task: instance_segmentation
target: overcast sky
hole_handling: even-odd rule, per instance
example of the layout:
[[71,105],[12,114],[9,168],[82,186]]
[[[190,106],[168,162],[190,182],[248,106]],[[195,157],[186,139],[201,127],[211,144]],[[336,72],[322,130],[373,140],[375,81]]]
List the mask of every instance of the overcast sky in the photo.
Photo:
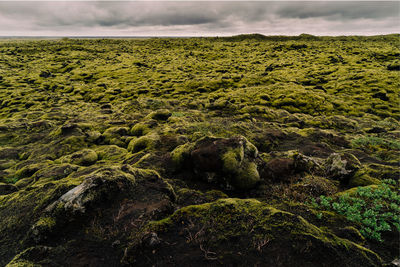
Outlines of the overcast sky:
[[7,2],[0,2],[0,36],[222,36],[246,33],[259,33],[267,35],[297,35],[303,33],[318,35],[369,35],[395,33],[400,33],[399,1],[386,2],[382,1],[366,1],[362,2],[344,1],[338,1],[304,2],[300,1],[284,2],[248,2],[244,1],[224,2],[209,1],[203,2],[186,1],[174,2],[157,2],[153,1],[131,2],[60,1],[54,2]]

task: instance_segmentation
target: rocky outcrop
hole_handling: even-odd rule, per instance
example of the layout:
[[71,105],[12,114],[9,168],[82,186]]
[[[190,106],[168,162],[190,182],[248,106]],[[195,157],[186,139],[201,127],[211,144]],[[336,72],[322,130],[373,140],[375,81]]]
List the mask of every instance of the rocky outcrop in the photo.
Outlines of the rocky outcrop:
[[193,144],[186,144],[179,146],[171,152],[171,156],[173,163],[177,169],[185,168],[190,170],[198,177],[211,183],[217,183],[224,188],[229,189],[245,190],[254,187],[260,180],[260,176],[257,167],[256,160],[258,153],[258,149],[244,137],[223,138],[205,137]]

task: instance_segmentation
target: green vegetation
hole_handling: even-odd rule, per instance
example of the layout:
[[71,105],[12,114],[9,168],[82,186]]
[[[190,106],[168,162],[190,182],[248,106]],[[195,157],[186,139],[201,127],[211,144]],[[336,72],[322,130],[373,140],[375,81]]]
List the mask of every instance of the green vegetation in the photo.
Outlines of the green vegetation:
[[364,137],[358,138],[353,140],[352,143],[354,147],[359,148],[370,150],[374,151],[379,149],[380,148],[391,149],[400,150],[400,142],[397,140],[383,139],[385,138],[370,136],[366,136]]
[[331,210],[343,215],[350,221],[360,223],[362,226],[360,230],[360,233],[367,238],[374,239],[382,242],[381,232],[395,230],[400,231],[400,197],[399,182],[392,180],[383,180],[382,183],[375,187],[358,187],[349,194],[344,192],[337,197],[326,197],[322,195],[317,203],[314,198],[312,204],[315,208]]
[[300,265],[383,266],[398,258],[399,226],[400,79],[398,65],[400,34],[367,37],[265,36],[255,34],[221,38],[76,39],[72,38],[40,40],[0,40],[0,266],[53,266],[78,265],[114,266],[122,264],[138,266],[169,265],[195,266],[226,265],[252,266],[257,265],[283,266]]

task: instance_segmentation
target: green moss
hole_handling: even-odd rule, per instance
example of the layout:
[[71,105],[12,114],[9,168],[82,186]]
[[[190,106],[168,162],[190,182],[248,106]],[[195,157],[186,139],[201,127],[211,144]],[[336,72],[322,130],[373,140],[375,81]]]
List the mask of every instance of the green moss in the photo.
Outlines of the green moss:
[[[167,109],[159,109],[149,114],[148,117],[149,118],[157,120],[165,121],[173,114]],[[132,130],[131,131],[132,133]]]
[[358,170],[350,180],[349,182],[349,186],[351,187],[364,186],[373,185],[375,184],[376,185],[381,183],[381,181],[368,175],[365,170]]
[[[335,195],[338,197],[347,195],[351,197],[353,197],[357,195],[357,191],[358,191],[360,187],[353,187],[353,188],[345,190],[346,191],[339,192]],[[361,188],[369,188],[373,190],[378,188],[378,185],[367,185],[369,186],[364,186]]]
[[43,217],[39,219],[40,220],[36,222],[34,226],[37,227],[42,227],[49,228],[49,229],[54,227],[56,224],[56,222],[54,218],[50,217]]
[[190,153],[192,150],[194,146],[190,143],[186,143],[177,147],[170,153],[172,162],[176,171],[184,167],[185,163],[188,159],[190,157]]
[[138,138],[131,140],[128,146],[128,150],[131,152],[138,152],[144,150],[150,150],[156,147],[156,146],[159,141],[159,136],[156,134],[149,134],[151,135],[142,136]]
[[107,145],[103,146],[98,146],[94,149],[96,152],[98,156],[99,160],[108,161],[119,161],[123,160],[126,156],[128,152],[127,149],[125,149],[115,145]]
[[82,166],[88,166],[94,164],[98,160],[98,156],[96,152],[93,150],[89,149],[85,149],[74,153],[70,155],[65,156],[58,160],[61,163],[69,163]]
[[16,187],[20,189],[27,186],[34,181],[32,178],[25,178],[18,180],[15,184]]
[[42,267],[42,265],[34,263],[34,262],[26,260],[20,259],[15,259],[10,262],[10,263],[5,266],[10,267]]
[[109,128],[102,134],[105,142],[110,144],[113,145],[124,146],[125,144],[123,140],[122,141],[122,137],[128,135],[129,131],[130,130],[126,127],[112,127],[110,128]]
[[[364,37],[317,37],[313,36],[275,37],[253,35],[230,38],[147,39],[133,40],[1,40],[0,52],[6,65],[0,73],[0,182],[14,183],[19,190],[0,197],[0,266],[5,265],[18,252],[24,249],[20,244],[33,223],[43,217],[42,210],[102,167],[140,166],[153,169],[172,179],[176,188],[185,187],[194,200],[211,201],[227,195],[202,193],[199,188],[206,191],[216,186],[229,185],[239,190],[226,192],[244,197],[260,196],[279,200],[283,198],[300,201],[319,192],[331,195],[344,186],[373,185],[381,180],[398,178],[399,101],[398,48],[399,35]],[[266,215],[254,217],[236,201],[233,207],[213,204],[213,208],[229,218],[225,220],[209,209],[199,210],[202,216],[220,222],[207,238],[212,244],[214,233],[225,245],[225,251],[232,250],[228,245],[252,248],[252,243],[241,244],[247,237],[262,241],[257,228],[246,227],[253,219],[266,221],[261,227],[270,238],[275,236],[268,231],[275,225],[290,232],[296,218],[279,212],[287,223]],[[269,183],[258,155],[257,147],[265,161],[288,154],[290,150],[298,150],[321,162],[331,154],[349,148],[345,140],[352,140],[352,152],[363,164],[341,155],[337,165],[348,170],[345,179],[333,178],[321,169],[296,173],[291,184]],[[243,138],[243,147],[234,152],[221,146],[215,159],[224,163],[213,175],[215,184],[205,184],[192,179],[208,177],[200,168],[195,170],[190,158],[194,142],[206,136],[231,138],[240,134],[247,137],[257,148]],[[143,182],[143,189],[153,202],[151,182],[162,178],[148,170],[130,170],[137,181]],[[219,256],[237,260],[231,264],[256,265],[260,263],[244,262],[253,258],[217,250]],[[110,169],[93,174],[97,177],[124,176],[124,171]],[[107,259],[120,258],[119,246],[112,249],[97,249],[106,252]],[[81,151],[93,150],[99,158],[85,161]],[[307,249],[308,240],[305,236],[302,255],[311,255],[319,246]],[[251,188],[260,179],[266,179],[262,187],[240,193],[240,188]],[[124,233],[117,237],[123,248],[129,238]],[[106,237],[100,235],[99,242],[90,243],[96,247],[108,242]],[[171,173],[167,152],[171,151],[171,161],[176,173]],[[275,253],[271,253],[260,262],[265,265]],[[82,165],[57,164],[62,160]],[[307,235],[314,242],[318,231]],[[322,213],[321,225],[326,222],[327,213]],[[328,233],[330,225],[325,225],[321,232]],[[72,240],[59,240],[62,247]],[[86,242],[77,247],[86,251]],[[195,244],[191,252],[199,250],[199,244]],[[306,264],[304,256],[296,264]],[[72,247],[67,256],[76,253]],[[27,257],[18,261],[32,262]],[[183,238],[183,248],[189,245]],[[287,248],[284,255],[292,255]],[[152,138],[157,132],[162,137]],[[160,218],[169,212],[157,214]],[[83,231],[78,224],[76,232]],[[157,262],[143,265],[161,265]],[[273,246],[274,240],[264,247]],[[271,266],[280,265],[272,261]]]
[[229,173],[238,173],[244,158],[244,150],[242,145],[238,148],[230,149],[222,155],[223,167],[224,171],[228,172]]
[[[380,263],[380,258],[371,251],[348,240],[339,238],[327,230],[323,230],[310,223],[301,217],[275,208],[253,199],[234,199],[230,198],[219,200],[215,202],[185,207],[177,211],[172,215],[162,220],[149,223],[147,230],[155,232],[162,238],[169,237],[168,233],[189,227],[187,229],[201,229],[202,233],[213,238],[207,239],[207,247],[222,254],[220,259],[227,264],[239,248],[244,255],[257,251],[257,244],[268,239],[275,246],[270,248],[277,254],[277,250],[290,250],[292,256],[297,254],[304,258],[304,253],[299,253],[304,247],[304,241],[308,241],[308,247],[312,247],[314,258],[309,260],[318,260],[319,264],[326,261],[330,263],[338,261],[337,256],[343,264],[343,260],[351,262],[355,257],[367,264],[376,264]],[[197,245],[204,244],[201,239],[189,240],[186,246],[190,246],[192,242]],[[277,255],[269,251],[269,247],[265,247],[265,253],[271,257]],[[292,264],[299,259],[288,259],[288,261],[282,261],[286,264]],[[232,240],[237,240],[238,246],[227,245]],[[325,254],[329,251],[333,256]],[[243,252],[244,246],[248,249]],[[228,250],[223,248],[230,246]]]
[[29,157],[29,159],[37,160],[39,158],[50,159],[54,160],[68,154],[81,150],[87,146],[84,136],[70,136],[59,140],[55,140],[48,143],[49,144],[42,145],[32,148],[32,152]]
[[257,169],[257,165],[253,162],[244,162],[243,166],[242,167],[239,171],[237,175],[233,180],[232,183],[235,188],[242,189],[248,189],[252,188],[260,181],[260,177]]
[[142,136],[148,134],[151,130],[149,126],[147,124],[143,123],[137,123],[130,129],[130,133],[135,136]]
[[243,138],[245,143],[244,144],[244,154],[251,158],[256,158],[258,155],[258,150],[256,146],[250,142],[244,137]]
[[41,169],[47,167],[49,163],[50,164],[53,162],[51,161],[45,161],[45,162],[34,164],[27,165],[20,169],[15,172],[14,177],[15,177],[18,179],[19,179],[32,176],[35,173]]
[[225,198],[229,198],[227,197],[229,196],[221,191],[217,190],[210,190],[205,193],[208,201],[211,202],[211,201],[215,201],[219,199]]
[[230,149],[222,155],[223,166],[223,170],[228,176],[226,179],[229,185],[230,185],[237,189],[244,190],[249,189],[253,187],[260,181],[260,177],[257,169],[257,165],[253,162],[251,162],[246,158],[245,160],[245,152],[247,157],[255,157],[258,152],[255,146],[249,142],[245,139],[245,144],[236,148]]

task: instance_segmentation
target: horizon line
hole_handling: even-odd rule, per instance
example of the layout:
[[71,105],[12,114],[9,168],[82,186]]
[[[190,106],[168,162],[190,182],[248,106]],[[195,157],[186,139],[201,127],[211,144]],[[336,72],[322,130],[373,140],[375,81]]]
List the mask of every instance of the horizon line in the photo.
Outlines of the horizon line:
[[355,34],[333,35],[319,35],[304,33],[296,35],[276,34],[267,35],[258,33],[249,33],[230,35],[190,35],[186,36],[172,35],[0,35],[0,38],[199,38],[222,37],[220,38],[227,37],[234,37],[250,35],[257,35],[265,37],[301,37],[302,35],[306,36],[323,37],[330,37],[357,36],[364,37],[362,36],[369,37],[377,36],[396,35],[400,35],[400,32],[392,32],[394,33],[374,34],[369,35],[365,34],[361,34],[353,33]]

